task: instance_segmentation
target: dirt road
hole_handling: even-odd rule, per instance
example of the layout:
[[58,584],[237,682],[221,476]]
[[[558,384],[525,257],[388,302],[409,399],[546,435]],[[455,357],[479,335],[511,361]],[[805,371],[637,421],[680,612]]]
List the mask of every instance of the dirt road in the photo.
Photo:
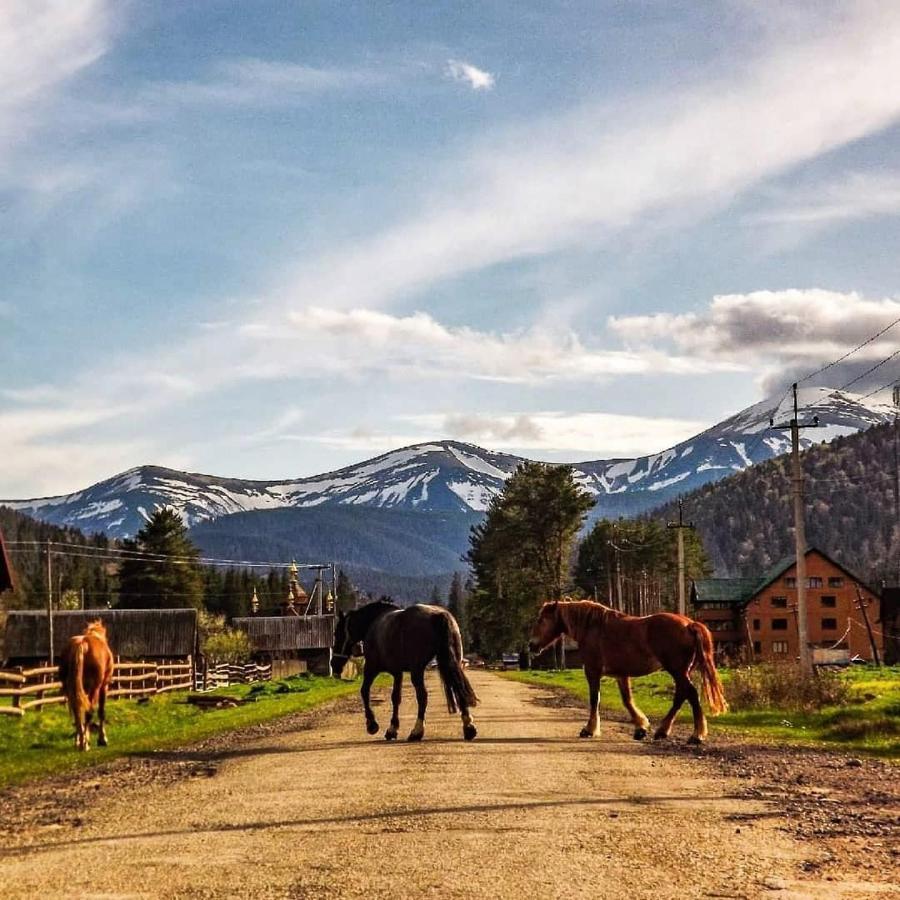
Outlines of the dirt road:
[[[483,703],[475,712],[480,737],[472,744],[462,742],[458,717],[448,717],[435,682],[424,744],[389,743],[366,736],[360,711],[345,707],[319,718],[314,728],[237,744],[216,754],[204,777],[182,778],[168,784],[125,784],[120,790],[86,790],[79,827],[57,825],[29,831],[0,850],[0,893],[3,897],[216,898],[460,897],[529,898],[859,897],[876,895],[860,886],[795,881],[799,863],[815,851],[788,838],[765,805],[735,798],[736,785],[687,757],[661,756],[632,741],[624,724],[604,723],[601,739],[577,740],[581,712],[545,705],[543,692],[484,673],[473,677]],[[401,734],[412,726],[411,691],[407,689]],[[382,726],[387,725],[388,707],[376,708]]]

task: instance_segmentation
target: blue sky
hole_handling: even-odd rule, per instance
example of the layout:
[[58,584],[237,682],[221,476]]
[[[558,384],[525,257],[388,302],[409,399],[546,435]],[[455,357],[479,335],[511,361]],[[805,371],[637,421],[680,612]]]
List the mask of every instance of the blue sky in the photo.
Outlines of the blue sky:
[[[276,478],[315,474],[409,443],[448,436],[539,458],[579,460],[656,451],[783,387],[787,380],[839,355],[900,315],[897,256],[900,206],[900,9],[885,3],[658,2],[278,3],[8,0],[0,18],[0,497],[23,497],[70,491],[142,462],[239,477]],[[891,331],[827,376],[835,386],[897,348]]]

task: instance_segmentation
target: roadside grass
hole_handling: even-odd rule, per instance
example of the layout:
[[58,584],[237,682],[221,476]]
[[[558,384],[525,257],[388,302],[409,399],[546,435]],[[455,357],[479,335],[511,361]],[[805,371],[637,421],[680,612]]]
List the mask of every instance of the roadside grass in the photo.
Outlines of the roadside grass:
[[[816,711],[802,711],[783,708],[751,708],[736,710],[709,720],[711,732],[719,730],[744,739],[807,745],[866,754],[900,762],[900,667],[854,666],[840,673],[839,677],[848,681],[850,699],[845,704],[828,706]],[[670,707],[673,690],[672,679],[665,673],[657,673],[632,681],[635,704],[655,722],[662,718]],[[587,683],[581,670],[541,671],[503,672],[504,677],[525,683],[562,689],[587,703],[588,694]],[[607,677],[601,680],[601,717],[625,718],[615,680]],[[690,722],[690,708],[685,704],[675,722],[683,727]],[[719,669],[727,694],[732,672],[727,669]]]
[[107,728],[110,744],[107,748],[97,747],[94,733],[90,753],[81,753],[74,750],[73,726],[65,707],[60,705],[29,712],[19,718],[0,716],[0,787],[91,766],[134,753],[145,753],[192,743],[223,733],[310,709],[326,702],[358,691],[358,683],[325,677],[302,675],[282,680],[223,688],[210,693],[215,696],[247,698],[253,701],[233,708],[203,710],[186,702],[186,691],[151,696],[146,704],[128,698],[112,700],[107,704]]

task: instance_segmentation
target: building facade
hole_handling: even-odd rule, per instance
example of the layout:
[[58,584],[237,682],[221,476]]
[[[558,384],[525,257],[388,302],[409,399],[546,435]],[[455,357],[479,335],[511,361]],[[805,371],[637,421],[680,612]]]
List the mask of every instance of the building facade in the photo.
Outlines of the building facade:
[[[720,656],[734,657],[742,655],[758,661],[790,660],[798,657],[796,561],[792,556],[781,561],[759,579],[709,579],[695,582],[691,593],[695,617],[710,628]],[[880,621],[880,597],[844,567],[816,548],[810,548],[806,554],[807,580],[807,630],[811,648],[845,650],[850,658],[873,659],[873,650],[860,602],[864,603],[879,655],[884,647],[876,623]]]

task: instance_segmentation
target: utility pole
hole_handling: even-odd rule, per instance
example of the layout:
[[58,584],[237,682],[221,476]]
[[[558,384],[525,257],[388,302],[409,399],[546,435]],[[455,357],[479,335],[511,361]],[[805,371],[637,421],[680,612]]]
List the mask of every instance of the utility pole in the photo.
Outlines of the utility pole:
[[667,522],[667,529],[677,529],[678,571],[678,614],[686,616],[685,562],[684,541],[684,529],[694,530],[695,526],[692,522],[685,523],[683,517],[683,500],[678,498],[678,522]]
[[49,538],[46,543],[47,565],[48,612],[48,639],[49,665],[53,666],[54,654],[54,638],[53,615],[53,592],[51,543]]
[[[892,393],[893,403],[896,411],[894,421],[894,483],[895,527],[900,527],[900,384],[895,384]],[[897,585],[900,585],[900,553],[898,553],[898,566]],[[889,552],[892,543],[889,538],[888,545]]]
[[860,610],[863,617],[873,655],[874,662],[877,667],[881,666],[877,645],[869,619],[867,609],[867,604],[864,599],[858,584],[856,584],[857,602],[857,608]]
[[771,418],[769,427],[780,430],[790,430],[791,438],[791,471],[795,540],[795,567],[797,591],[797,624],[801,673],[805,675],[812,675],[812,661],[808,638],[806,557],[805,516],[803,492],[803,474],[799,453],[799,429],[819,426],[818,416],[814,416],[812,423],[799,424],[797,384],[792,385],[793,395],[793,416],[788,423],[776,425]]

